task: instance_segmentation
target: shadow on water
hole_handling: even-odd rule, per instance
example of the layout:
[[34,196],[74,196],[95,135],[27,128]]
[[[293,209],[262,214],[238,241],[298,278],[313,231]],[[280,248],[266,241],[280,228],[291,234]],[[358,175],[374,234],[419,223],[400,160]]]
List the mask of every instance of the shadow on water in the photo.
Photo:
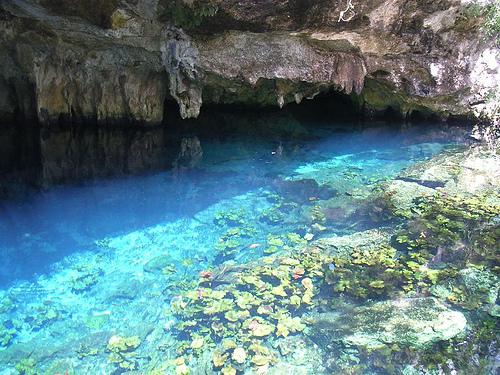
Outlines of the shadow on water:
[[[184,217],[190,217],[217,202],[261,188],[284,191],[284,177],[293,177],[296,169],[305,163],[325,161],[335,155],[356,154],[362,159],[372,152],[378,152],[378,159],[408,158],[397,153],[398,148],[416,143],[449,141],[451,137],[449,130],[389,125],[378,123],[328,122],[321,118],[307,119],[295,111],[241,112],[219,109],[215,111],[206,111],[197,121],[173,122],[162,127],[148,128],[121,128],[61,127],[50,129],[4,127],[0,129],[2,179],[0,183],[1,193],[9,198],[0,202],[0,286],[8,285],[17,279],[29,279],[37,274],[49,272],[51,264],[76,251],[97,249],[94,244],[96,240]],[[300,187],[291,193],[301,197]],[[304,189],[310,189],[310,183],[304,183]],[[457,137],[464,133],[458,130]]]

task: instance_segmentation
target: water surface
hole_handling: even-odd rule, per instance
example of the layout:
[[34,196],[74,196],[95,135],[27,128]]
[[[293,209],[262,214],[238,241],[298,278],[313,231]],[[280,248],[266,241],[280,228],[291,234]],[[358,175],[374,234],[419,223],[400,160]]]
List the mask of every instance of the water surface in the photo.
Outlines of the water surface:
[[[6,201],[0,204],[0,280],[2,303],[0,318],[6,331],[0,351],[1,367],[7,368],[32,353],[42,365],[62,361],[75,373],[111,373],[116,366],[107,361],[106,355],[81,355],[82,348],[105,345],[112,334],[146,336],[151,348],[170,334],[168,328],[175,321],[166,311],[172,299],[198,279],[198,273],[225,264],[244,263],[283,249],[272,248],[272,238],[284,238],[291,232],[310,242],[322,237],[348,234],[377,225],[362,220],[355,214],[363,197],[367,197],[378,183],[393,178],[406,167],[458,145],[459,141],[433,126],[402,128],[394,126],[373,126],[353,131],[350,125],[307,124],[300,128],[299,136],[290,137],[290,133],[211,136],[199,135],[203,155],[190,167],[144,175],[105,179],[73,185],[54,187],[14,201]],[[321,207],[325,215],[321,220],[313,218],[315,207]],[[229,233],[235,222],[240,230],[236,235]]]

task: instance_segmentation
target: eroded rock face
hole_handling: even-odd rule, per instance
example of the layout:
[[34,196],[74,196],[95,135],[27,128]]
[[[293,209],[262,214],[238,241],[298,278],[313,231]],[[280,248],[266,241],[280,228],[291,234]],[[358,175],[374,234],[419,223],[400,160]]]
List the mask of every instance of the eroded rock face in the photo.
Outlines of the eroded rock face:
[[42,123],[55,123],[61,120],[65,121],[106,124],[123,123],[136,123],[159,124],[163,118],[164,103],[168,87],[167,76],[159,55],[160,30],[153,26],[147,26],[145,17],[142,24],[131,21],[119,24],[122,30],[103,29],[87,20],[56,15],[52,11],[29,1],[10,1],[2,3],[0,28],[2,32],[0,39],[1,52],[0,57],[5,63],[2,68],[3,81],[8,93],[7,100],[0,100],[0,113],[7,115],[21,114],[28,118],[36,118]]
[[67,49],[57,48],[53,51],[53,59],[40,59],[34,69],[35,89],[38,119],[44,123],[57,122],[58,118],[69,119],[75,122],[83,122],[95,120],[100,123],[124,121],[130,123],[139,122],[153,124],[161,123],[163,116],[163,107],[166,91],[166,77],[162,72],[151,70],[149,62],[135,50],[114,50],[102,51],[93,55],[84,50],[74,51],[67,45]]
[[361,2],[342,0],[273,0],[265,2],[250,0],[237,2],[226,0],[110,0],[98,2],[94,0],[9,0],[0,3],[0,115],[4,119],[20,115],[46,123],[69,120],[73,122],[158,124],[164,120],[166,100],[177,100],[182,118],[198,116],[202,103],[218,103],[269,106],[282,106],[332,90],[339,90],[352,97],[362,112],[369,115],[391,110],[405,117],[413,112],[438,114],[442,117],[471,114],[499,82],[498,49],[494,41],[484,40],[480,30],[483,18],[469,14],[460,0],[423,1],[411,0],[369,0]]
[[[238,91],[243,91],[239,86],[247,87],[247,91],[254,91],[256,95],[245,99],[247,103],[270,105],[275,104],[280,106],[293,101],[299,102],[305,97],[313,97],[319,92],[333,87],[348,94],[353,92],[360,93],[362,89],[366,72],[364,60],[356,51],[340,51],[328,46],[319,48],[311,40],[306,37],[280,33],[268,33],[228,32],[204,42],[199,42],[200,62],[204,70],[210,74],[206,88],[214,93],[208,96],[207,101],[218,102],[238,101]],[[265,81],[275,83],[265,88]]]
[[192,43],[190,37],[181,30],[173,28],[166,31],[165,36],[165,41],[161,48],[163,64],[170,78],[169,85],[170,89],[170,93],[177,102],[180,110],[180,114],[182,118],[189,118],[198,117],[202,103],[201,75],[200,74],[198,50]]

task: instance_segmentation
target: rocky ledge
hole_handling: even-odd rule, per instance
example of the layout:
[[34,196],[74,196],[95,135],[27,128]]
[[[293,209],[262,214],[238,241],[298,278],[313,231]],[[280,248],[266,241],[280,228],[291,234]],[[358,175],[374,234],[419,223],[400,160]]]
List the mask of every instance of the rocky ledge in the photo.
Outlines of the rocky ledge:
[[[467,4],[457,0],[369,0],[361,2],[350,0],[272,0],[264,3],[250,0],[237,2],[226,0],[55,0],[3,0],[0,5],[0,117],[5,120],[20,117],[47,123],[64,121],[94,123],[122,123],[159,124],[173,114],[165,106],[168,101],[177,101],[182,118],[197,117],[203,104],[231,104],[259,106],[282,106],[324,93],[338,91],[348,96],[363,115],[396,114],[402,117],[414,115],[437,115],[443,118],[487,115],[490,119],[495,117],[495,89],[499,84],[498,42],[494,28],[487,29],[489,17],[498,17],[497,6]],[[330,110],[334,112],[343,109],[333,102]]]

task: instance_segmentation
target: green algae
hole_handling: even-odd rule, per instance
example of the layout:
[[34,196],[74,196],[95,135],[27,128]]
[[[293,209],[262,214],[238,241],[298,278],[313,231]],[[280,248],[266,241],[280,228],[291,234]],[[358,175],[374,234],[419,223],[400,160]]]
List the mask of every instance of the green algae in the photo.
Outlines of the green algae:
[[[441,294],[450,302],[469,310],[484,309],[488,310],[495,306],[500,288],[500,280],[498,276],[483,266],[470,264],[467,268],[463,269],[458,272],[456,277],[447,279],[438,285]],[[435,291],[431,290],[431,293],[437,294]]]
[[15,307],[13,300],[8,296],[6,295],[0,298],[0,314],[4,314],[9,312],[13,310]]
[[106,347],[108,352],[110,352],[107,360],[111,363],[117,364],[119,368],[127,370],[136,370],[138,367],[137,358],[137,354],[134,350],[138,348],[141,343],[141,339],[137,336],[125,337],[115,335],[110,338]]
[[8,346],[17,334],[16,330],[12,328],[6,328],[4,324],[0,325],[0,346],[4,347]]
[[221,226],[233,226],[242,225],[246,223],[247,211],[244,209],[232,209],[234,210],[220,211],[215,214],[214,221],[215,224]]
[[16,371],[18,371],[19,375],[36,375],[40,374],[36,367],[36,361],[31,358],[24,358],[18,363],[17,363],[15,367]]
[[83,266],[77,269],[78,274],[71,279],[70,284],[72,290],[76,293],[80,293],[88,290],[98,282],[103,273],[103,270],[89,266]]
[[[469,321],[470,326],[468,330],[467,338],[459,337],[446,341],[439,342],[431,349],[419,352],[411,351],[407,353],[408,357],[419,355],[421,367],[425,368],[430,373],[437,373],[443,364],[452,363],[463,373],[471,373],[484,374],[491,373],[492,369],[492,365],[489,353],[492,344],[497,338],[500,333],[498,319],[494,319],[490,317],[482,317],[477,322]],[[474,356],[477,360],[471,361]]]
[[38,330],[48,325],[53,323],[58,320],[62,319],[62,315],[60,310],[55,306],[48,304],[41,304],[32,307],[30,315],[25,319],[29,324],[32,330]]
[[76,353],[79,359],[83,359],[90,356],[97,356],[99,353],[99,349],[83,344],[82,343],[76,351]]
[[278,207],[274,206],[267,209],[263,210],[259,218],[260,221],[271,225],[277,225],[281,224],[284,220],[285,218],[285,214],[280,211]]

